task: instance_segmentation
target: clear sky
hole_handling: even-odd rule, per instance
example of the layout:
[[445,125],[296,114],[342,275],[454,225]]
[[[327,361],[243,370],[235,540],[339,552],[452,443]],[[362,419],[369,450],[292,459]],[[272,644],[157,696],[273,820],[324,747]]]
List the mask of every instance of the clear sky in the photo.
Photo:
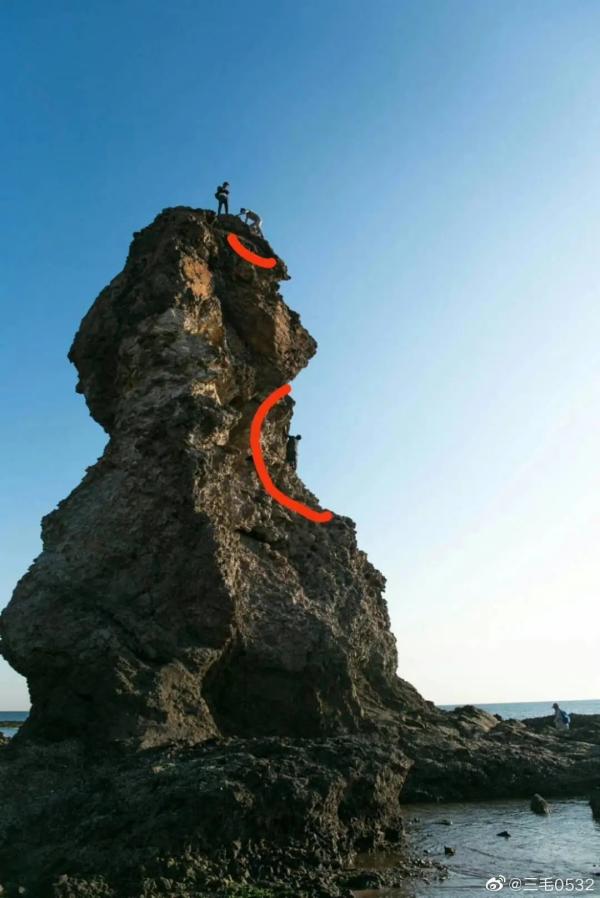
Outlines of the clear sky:
[[[168,205],[212,206],[216,183],[230,180],[234,209],[247,205],[263,214],[266,234],[293,274],[283,293],[319,342],[319,354],[294,383],[295,427],[302,435],[300,473],[325,506],[356,519],[360,544],[388,578],[387,595],[399,652],[399,672],[437,703],[600,698],[597,658],[600,585],[600,313],[599,294],[600,4],[594,0],[321,0],[212,3],[200,0],[4,0],[0,8],[0,292],[1,304],[0,607],[40,549],[40,518],[74,487],[102,451],[106,435],[89,417],[66,354],[79,321],[100,289],[122,268],[132,234]],[[28,708],[26,683],[0,660],[0,709]]]

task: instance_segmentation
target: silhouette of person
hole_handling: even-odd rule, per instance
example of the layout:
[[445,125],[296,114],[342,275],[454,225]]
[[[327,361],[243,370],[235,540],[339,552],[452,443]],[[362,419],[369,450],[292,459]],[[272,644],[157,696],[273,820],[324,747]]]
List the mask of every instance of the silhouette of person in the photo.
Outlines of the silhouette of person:
[[217,187],[215,196],[218,201],[218,206],[217,215],[221,215],[221,211],[224,207],[225,214],[228,214],[229,186],[229,182],[226,181]]
[[298,444],[302,436],[298,434],[294,436],[289,434],[286,449],[286,461],[295,471],[297,467],[298,453]]

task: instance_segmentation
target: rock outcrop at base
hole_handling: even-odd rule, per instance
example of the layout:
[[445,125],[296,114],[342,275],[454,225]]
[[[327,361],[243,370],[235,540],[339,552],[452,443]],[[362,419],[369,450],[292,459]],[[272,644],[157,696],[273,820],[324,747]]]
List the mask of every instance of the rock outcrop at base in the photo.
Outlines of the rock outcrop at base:
[[[43,552],[20,582],[1,619],[2,655],[28,680],[32,702],[31,715],[17,738],[86,738],[94,745],[114,741],[145,747],[186,739],[194,741],[222,736],[317,736],[370,731],[389,722],[400,709],[425,707],[416,690],[397,678],[395,645],[382,592],[385,580],[356,546],[354,522],[338,514],[326,525],[315,524],[276,503],[261,486],[249,453],[249,427],[260,402],[276,388],[293,379],[316,351],[316,343],[281,297],[277,285],[288,274],[281,259],[273,270],[260,269],[239,257],[227,243],[227,232],[236,231],[266,257],[274,251],[236,218],[185,208],[165,210],[151,225],[135,235],[124,270],[102,292],[82,322],[70,352],[90,412],[111,436],[104,454],[69,497],[43,520]],[[284,459],[293,403],[289,398],[271,412],[264,433],[265,456],[278,487],[313,507],[319,503]]]
[[529,798],[537,791],[549,798],[587,796],[591,788],[600,782],[600,715],[573,715],[570,733],[559,733],[542,718],[521,721],[501,719],[473,706],[462,706],[449,713],[430,708],[426,713],[412,712],[403,715],[396,744],[413,761],[400,794],[403,802],[442,802],[512,798]]
[[0,882],[9,898],[20,894],[57,898],[227,898],[259,895],[269,898],[351,897],[347,884],[358,877],[351,861],[357,852],[383,848],[400,854],[394,873],[396,882],[425,869],[407,854],[398,794],[409,762],[389,744],[357,735],[319,740],[293,740],[278,738],[230,739],[184,747],[158,748],[89,757],[79,740],[56,743],[51,753],[47,744],[25,741],[12,758],[12,784],[0,778]]

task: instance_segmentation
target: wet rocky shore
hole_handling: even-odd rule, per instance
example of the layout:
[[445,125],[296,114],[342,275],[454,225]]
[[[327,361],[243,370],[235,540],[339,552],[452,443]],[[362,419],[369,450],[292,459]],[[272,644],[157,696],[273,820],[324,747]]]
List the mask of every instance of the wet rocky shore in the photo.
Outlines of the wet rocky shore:
[[411,843],[409,822],[421,802],[444,801],[522,798],[525,806],[536,791],[548,798],[577,795],[588,798],[600,779],[600,716],[575,717],[571,733],[558,735],[544,719],[524,722],[489,720],[486,713],[466,708],[433,714],[438,723],[406,722],[394,746],[388,733],[305,741],[277,738],[215,740],[194,745],[164,746],[135,753],[107,751],[90,753],[77,740],[52,746],[5,740],[0,755],[0,866],[6,895],[132,898],[253,895],[331,898],[348,898],[356,890],[400,885],[415,878],[444,877],[444,860],[419,855]]

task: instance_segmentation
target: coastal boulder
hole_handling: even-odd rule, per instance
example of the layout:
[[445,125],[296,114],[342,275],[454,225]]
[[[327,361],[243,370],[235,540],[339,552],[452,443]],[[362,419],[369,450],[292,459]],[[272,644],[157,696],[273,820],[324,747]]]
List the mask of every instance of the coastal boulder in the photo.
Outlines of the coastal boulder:
[[542,796],[537,793],[535,793],[531,799],[530,806],[531,810],[535,813],[539,815],[546,815],[550,813],[550,807],[548,803]]

